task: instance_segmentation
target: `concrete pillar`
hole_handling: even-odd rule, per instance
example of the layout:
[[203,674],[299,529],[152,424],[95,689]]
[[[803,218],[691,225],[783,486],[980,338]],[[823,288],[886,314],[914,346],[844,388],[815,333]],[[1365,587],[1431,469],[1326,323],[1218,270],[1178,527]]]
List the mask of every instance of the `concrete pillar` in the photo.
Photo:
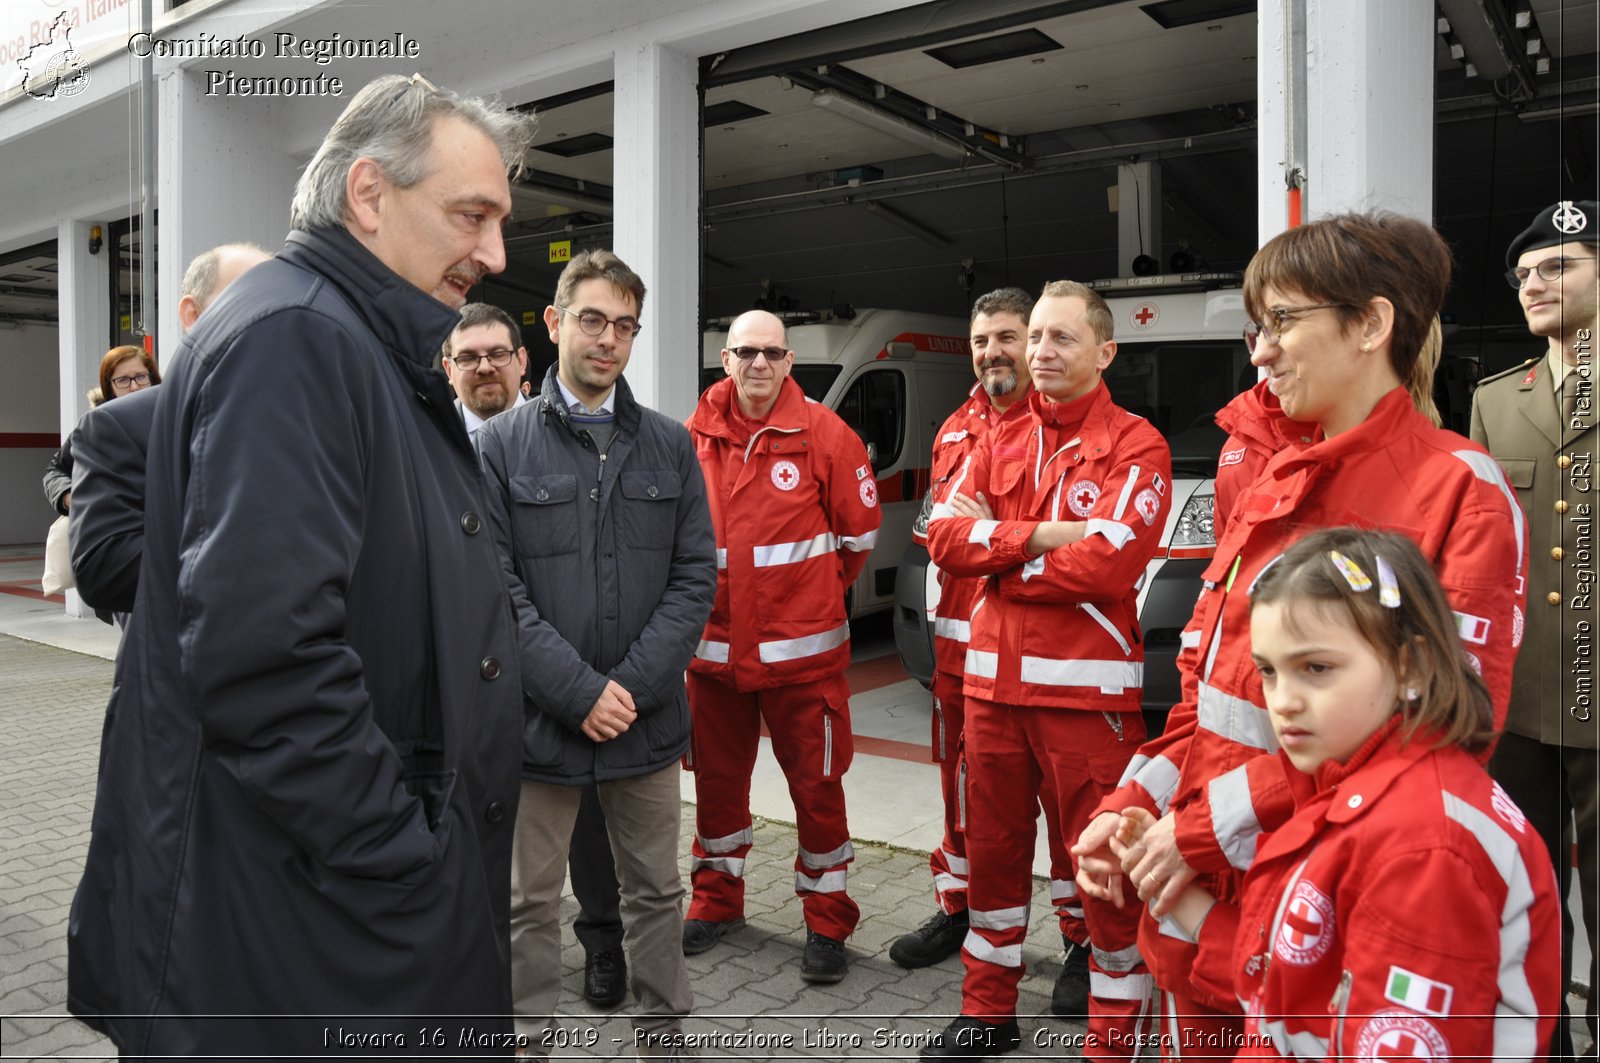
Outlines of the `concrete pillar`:
[[[1287,130],[1303,130],[1305,185],[1303,207],[1306,221],[1348,211],[1387,210],[1432,222],[1434,5],[1428,0],[1269,0],[1258,8],[1258,56],[1260,235],[1262,243],[1288,226],[1285,167],[1296,155]],[[1295,35],[1297,11],[1303,12],[1303,52]],[[1294,68],[1302,55],[1305,85],[1294,84]]]
[[1161,240],[1161,168],[1159,162],[1143,161],[1118,165],[1118,257],[1114,276],[1133,276],[1133,259],[1141,254],[1148,254],[1165,268]]
[[[109,237],[109,224],[103,220],[67,220],[58,224],[59,399],[60,433],[64,441],[89,407],[87,392],[97,385],[99,362],[111,345],[110,271],[118,250]],[[82,617],[87,611],[75,591],[67,591],[67,615]],[[90,229],[97,224],[101,226],[103,242],[97,254],[90,254]]]
[[182,278],[189,262],[199,253],[221,243],[250,241],[275,253],[288,230],[289,202],[302,164],[283,150],[278,128],[285,104],[251,97],[206,96],[202,71],[171,70],[160,78],[158,285],[160,294],[157,342],[164,363],[183,336],[177,315]]
[[642,277],[648,289],[642,331],[634,346],[626,377],[640,402],[678,420],[691,414],[698,394],[700,209],[699,107],[696,57],[639,37],[620,44],[615,53],[614,251]]

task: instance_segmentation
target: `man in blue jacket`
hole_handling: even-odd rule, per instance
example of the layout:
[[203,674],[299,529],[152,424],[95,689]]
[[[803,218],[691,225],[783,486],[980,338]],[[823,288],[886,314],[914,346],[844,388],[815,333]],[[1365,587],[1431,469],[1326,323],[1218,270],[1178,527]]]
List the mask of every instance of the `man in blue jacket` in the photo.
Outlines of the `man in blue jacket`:
[[680,1055],[681,1020],[693,1005],[681,943],[682,889],[678,845],[681,810],[679,759],[689,747],[690,720],[683,674],[710,612],[716,584],[715,542],[701,470],[685,427],[636,403],[622,375],[639,328],[645,289],[641,279],[610,251],[578,254],[564,269],[543,320],[559,352],[537,399],[490,420],[475,437],[489,482],[489,509],[518,620],[528,711],[512,890],[512,971],[518,1030],[538,1058],[549,1052],[541,1036],[560,996],[559,905],[568,849],[584,785],[596,783],[621,888],[621,910],[632,981],[636,1048],[640,1057]]
[[68,926],[69,1008],[113,1039],[123,1057],[343,1057],[355,1045],[415,1048],[422,1036],[466,1050],[505,1051],[512,1033],[508,948],[510,864],[522,712],[516,633],[483,507],[483,475],[434,358],[472,287],[505,264],[500,225],[511,209],[508,176],[532,138],[529,118],[435,88],[420,77],[379,77],[355,95],[304,171],[295,192],[286,247],[230,285],[183,340],[158,397],[148,451],[144,558],[107,729],[89,853]]

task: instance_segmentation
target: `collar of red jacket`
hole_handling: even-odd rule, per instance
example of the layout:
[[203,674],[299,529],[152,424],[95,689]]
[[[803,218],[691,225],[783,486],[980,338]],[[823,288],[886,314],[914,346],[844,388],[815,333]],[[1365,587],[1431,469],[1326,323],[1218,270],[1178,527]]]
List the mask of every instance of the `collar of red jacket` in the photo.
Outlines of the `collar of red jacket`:
[[[763,421],[754,421],[737,414],[735,405],[737,398],[733,378],[727,376],[706,390],[687,424],[691,432],[727,439],[740,445],[745,444],[756,429],[770,427],[785,431],[802,430],[808,426],[807,399],[799,385],[790,377],[784,378],[776,404]],[[745,426],[756,426],[753,430]]]
[[1283,753],[1279,752],[1297,811],[1296,817],[1273,834],[1258,854],[1258,860],[1276,853],[1298,850],[1326,823],[1347,823],[1370,809],[1379,797],[1413,764],[1433,751],[1438,742],[1429,733],[1419,732],[1408,737],[1401,727],[1402,720],[1398,713],[1342,764],[1332,763],[1321,765],[1313,776],[1296,770]]
[[1301,449],[1279,452],[1268,465],[1269,473],[1280,477],[1307,467],[1325,466],[1348,455],[1390,446],[1399,437],[1411,434],[1419,427],[1418,422],[1430,429],[1434,428],[1415,408],[1406,387],[1397,386],[1383,397],[1364,421],[1350,430],[1330,439],[1323,437],[1319,428],[1312,444]]
[[1292,420],[1283,413],[1279,400],[1270,390],[1266,380],[1261,380],[1252,388],[1236,396],[1215,416],[1216,423],[1226,432],[1239,438],[1263,444],[1268,450],[1276,451],[1288,446],[1310,444],[1317,436],[1317,425]]
[[1082,427],[1098,427],[1098,422],[1103,421],[1103,407],[1110,404],[1109,392],[1102,380],[1091,391],[1077,398],[1063,402],[1052,402],[1035,389],[1028,394],[1027,404],[1035,422],[1046,427],[1075,431]]

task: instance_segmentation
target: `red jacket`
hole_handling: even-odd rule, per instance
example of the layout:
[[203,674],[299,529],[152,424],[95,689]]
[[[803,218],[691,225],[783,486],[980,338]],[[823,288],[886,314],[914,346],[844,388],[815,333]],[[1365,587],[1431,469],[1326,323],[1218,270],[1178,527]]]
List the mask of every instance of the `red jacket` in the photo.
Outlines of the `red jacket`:
[[771,414],[751,432],[751,423],[731,413],[736,391],[730,377],[706,390],[688,424],[705,477],[718,548],[718,584],[712,613],[689,669],[744,692],[812,682],[842,673],[850,661],[845,592],[864,568],[881,520],[875,479],[862,441],[836,414],[805,396],[793,379],[786,379]]
[[[1142,687],[1143,648],[1137,623],[1136,588],[1157,545],[1170,499],[1170,453],[1164,440],[1148,422],[1116,406],[1104,384],[1071,403],[1051,403],[1035,392],[1026,403],[1027,415],[1006,419],[983,438],[950,485],[947,495],[984,493],[994,511],[994,521],[954,516],[947,503],[936,507],[928,530],[933,561],[959,577],[986,577],[971,614],[971,639],[966,657],[964,693],[1000,703],[1117,712],[1137,711]],[[1039,523],[1047,520],[1086,521],[1085,538],[1033,559],[1024,546]]]
[[[996,425],[1007,419],[1026,416],[1030,388],[1004,411],[998,411],[980,383],[976,384],[965,402],[941,426],[932,451],[932,494],[934,503],[948,503],[951,485],[982,438]],[[982,587],[982,579],[956,577],[935,567],[933,574],[940,586],[934,621],[934,645],[937,670],[948,675],[964,675],[971,609]]]
[[[1260,832],[1283,823],[1293,809],[1285,780],[1265,708],[1260,679],[1250,655],[1248,590],[1263,567],[1300,538],[1316,529],[1352,524],[1398,531],[1413,539],[1433,566],[1457,615],[1465,649],[1480,669],[1492,698],[1497,727],[1507,712],[1512,664],[1521,635],[1526,538],[1522,515],[1497,463],[1478,445],[1433,425],[1414,409],[1405,388],[1396,388],[1382,399],[1364,423],[1347,432],[1274,457],[1252,488],[1237,503],[1197,602],[1198,653],[1180,657],[1180,665],[1199,669],[1182,675],[1184,700],[1171,711],[1165,733],[1142,746],[1118,790],[1099,806],[1102,812],[1140,805],[1159,815],[1170,807],[1177,812],[1177,842],[1185,859],[1220,896],[1231,897],[1236,872],[1251,866]],[[1141,946],[1165,986],[1188,977],[1189,952],[1168,935],[1142,933]],[[1201,995],[1201,1003],[1229,1006]],[[1214,982],[1229,976],[1209,971]]]
[[1218,412],[1214,421],[1229,435],[1220,453],[1215,486],[1215,527],[1222,530],[1237,499],[1254,481],[1277,452],[1312,443],[1317,426],[1295,421],[1284,415],[1277,397],[1270,392],[1265,381],[1260,381],[1253,388],[1239,394]]
[[1215,906],[1200,930],[1204,970],[1232,969],[1227,989],[1246,1005],[1245,1043],[1236,1046],[1244,1056],[1335,1058],[1531,1059],[1543,1057],[1561,1004],[1559,891],[1545,846],[1518,808],[1468,753],[1418,736],[1403,745],[1394,725],[1381,730],[1344,765],[1324,765],[1314,778],[1284,765],[1297,797],[1294,819],[1263,838],[1238,910]]

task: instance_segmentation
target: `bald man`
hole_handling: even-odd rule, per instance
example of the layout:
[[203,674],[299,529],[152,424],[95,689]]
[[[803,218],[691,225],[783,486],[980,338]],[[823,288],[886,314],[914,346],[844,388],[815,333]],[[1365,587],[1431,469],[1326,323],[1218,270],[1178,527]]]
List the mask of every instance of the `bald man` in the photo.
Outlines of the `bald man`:
[[697,791],[697,828],[691,864],[693,895],[683,934],[684,953],[701,953],[744,924],[744,867],[753,839],[749,793],[763,719],[795,804],[800,842],[794,870],[808,930],[800,974],[807,982],[837,983],[847,971],[844,943],[859,919],[859,909],[846,890],[847,868],[853,858],[841,781],[853,754],[845,670],[851,660],[845,593],[863,569],[880,524],[876,480],[863,442],[835,413],[807,398],[789,375],[794,361],[781,319],[754,310],[733,321],[721,358],[727,377],[707,390],[688,424],[707,484],[718,549],[719,575],[713,613],[689,669],[689,696],[694,718],[690,760]]
[[[125,614],[132,611],[143,548],[145,454],[159,387],[149,387],[91,409],[72,433],[72,503],[69,525],[72,565],[78,591],[84,602],[102,613]],[[251,243],[230,243],[204,251],[191,262],[183,278],[178,318],[186,335],[204,311],[238,276],[271,256],[263,249]]]

